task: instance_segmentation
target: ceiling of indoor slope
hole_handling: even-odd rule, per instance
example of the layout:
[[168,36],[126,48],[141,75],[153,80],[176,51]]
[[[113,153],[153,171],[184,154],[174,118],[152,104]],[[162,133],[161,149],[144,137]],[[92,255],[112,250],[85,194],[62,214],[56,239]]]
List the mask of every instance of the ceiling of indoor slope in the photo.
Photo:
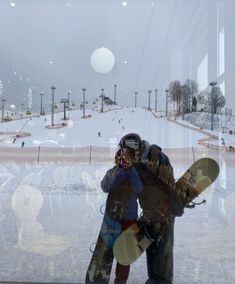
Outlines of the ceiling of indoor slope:
[[[26,99],[29,87],[33,89],[33,100],[38,106],[41,92],[48,94],[46,100],[50,101],[50,86],[55,85],[57,99],[67,97],[67,91],[71,91],[72,100],[80,100],[82,96],[81,88],[87,88],[87,98],[92,99],[98,97],[103,87],[106,95],[113,97],[113,85],[117,84],[117,101],[122,104],[133,105],[133,95],[136,90],[142,97],[147,96],[147,90],[164,90],[171,79],[167,68],[175,50],[180,47],[191,30],[191,24],[197,13],[204,5],[204,0],[129,0],[125,1],[113,0],[30,0],[0,0],[0,79],[3,84],[3,95],[8,101],[19,105]],[[115,65],[109,73],[98,73],[91,67],[90,58],[94,50],[101,47],[105,47],[111,50],[115,58]]]

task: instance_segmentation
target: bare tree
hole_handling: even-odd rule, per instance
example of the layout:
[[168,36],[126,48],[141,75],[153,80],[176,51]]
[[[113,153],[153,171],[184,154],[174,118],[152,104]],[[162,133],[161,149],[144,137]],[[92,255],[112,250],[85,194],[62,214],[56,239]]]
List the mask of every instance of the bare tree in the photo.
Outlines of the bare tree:
[[192,101],[192,111],[196,111],[197,109],[197,99],[194,95]]
[[169,93],[171,98],[174,102],[176,105],[176,112],[179,114],[181,110],[182,91],[182,87],[180,82],[179,80],[175,80],[171,82],[170,81],[169,89]]
[[199,93],[197,97],[197,101],[200,106],[200,109],[199,110],[203,111],[207,110],[205,109],[208,104],[209,91],[205,92],[206,91]]
[[185,91],[186,108],[186,111],[190,112],[192,109],[192,105],[193,97],[196,97],[198,93],[198,84],[195,80],[189,79],[187,79],[184,84],[186,86]]

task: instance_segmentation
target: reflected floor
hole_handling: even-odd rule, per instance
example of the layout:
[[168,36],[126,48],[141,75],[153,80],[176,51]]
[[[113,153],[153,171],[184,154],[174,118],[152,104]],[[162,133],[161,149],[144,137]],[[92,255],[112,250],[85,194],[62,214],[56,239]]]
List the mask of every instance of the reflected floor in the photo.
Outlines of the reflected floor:
[[[50,165],[46,166],[1,165],[0,208],[0,275],[1,283],[27,282],[62,283],[84,283],[85,275],[91,256],[89,248],[96,240],[103,216],[100,211],[101,206],[105,203],[106,195],[100,190],[100,181],[110,165],[97,166],[67,165],[62,166]],[[207,203],[194,209],[186,209],[183,217],[176,219],[175,232],[174,263],[174,283],[180,284],[197,283],[234,283],[235,275],[235,229],[234,225],[235,215],[234,209],[235,195],[234,183],[235,185],[234,168],[230,166],[223,168],[218,179],[199,199],[206,199]],[[145,255],[132,265],[128,283],[142,284],[147,278]],[[175,176],[179,177],[187,169],[183,166],[175,166]],[[114,271],[112,271],[111,284],[113,279]]]

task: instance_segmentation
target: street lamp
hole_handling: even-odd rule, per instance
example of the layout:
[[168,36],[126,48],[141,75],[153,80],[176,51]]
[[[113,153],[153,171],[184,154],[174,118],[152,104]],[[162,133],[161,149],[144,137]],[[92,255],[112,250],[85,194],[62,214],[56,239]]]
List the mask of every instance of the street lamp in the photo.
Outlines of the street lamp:
[[71,91],[70,91],[67,93],[68,97],[68,110],[70,110],[70,99]]
[[100,96],[101,96],[101,112],[103,112],[103,106],[104,94],[104,90],[102,87],[101,92],[102,92]]
[[135,109],[137,106],[137,98],[138,92],[136,91],[134,92],[135,96]]
[[211,93],[211,130],[213,130],[214,114],[214,86],[217,85],[217,82],[213,81],[209,84],[212,88]]
[[157,94],[158,90],[156,88],[155,93],[155,114],[157,111]]
[[2,123],[4,120],[4,109],[6,99],[5,101],[5,99],[1,99],[2,103]]
[[43,106],[42,102],[44,93],[41,92],[40,94],[41,98],[40,107],[40,115],[44,115],[43,110]]
[[187,86],[186,85],[182,85],[182,120],[184,120],[185,110],[185,103],[186,105],[185,98],[185,93]]
[[51,95],[52,93],[52,97],[51,112],[51,126],[54,126],[54,94],[56,87],[55,86],[51,86],[51,88],[50,88],[52,92]]
[[152,92],[152,90],[148,90],[148,110],[152,110],[150,108],[150,96]]
[[168,96],[169,90],[167,89],[165,90],[166,94],[166,118],[168,115]]
[[82,88],[83,94],[83,118],[85,118],[85,96],[86,88]]
[[116,92],[117,86],[118,85],[114,84],[114,105],[116,105]]

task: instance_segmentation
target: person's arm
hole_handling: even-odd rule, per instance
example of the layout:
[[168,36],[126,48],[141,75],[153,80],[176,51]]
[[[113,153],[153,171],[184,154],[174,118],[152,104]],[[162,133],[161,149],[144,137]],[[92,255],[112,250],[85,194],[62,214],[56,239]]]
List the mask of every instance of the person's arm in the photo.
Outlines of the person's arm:
[[141,180],[137,172],[133,166],[129,171],[129,176],[130,174],[132,188],[135,193],[140,193],[142,191],[143,187],[142,181]]
[[116,188],[116,187],[122,183],[127,176],[127,173],[121,168],[115,166],[115,167],[107,171],[104,177],[101,182],[101,187],[104,192],[110,192]]

